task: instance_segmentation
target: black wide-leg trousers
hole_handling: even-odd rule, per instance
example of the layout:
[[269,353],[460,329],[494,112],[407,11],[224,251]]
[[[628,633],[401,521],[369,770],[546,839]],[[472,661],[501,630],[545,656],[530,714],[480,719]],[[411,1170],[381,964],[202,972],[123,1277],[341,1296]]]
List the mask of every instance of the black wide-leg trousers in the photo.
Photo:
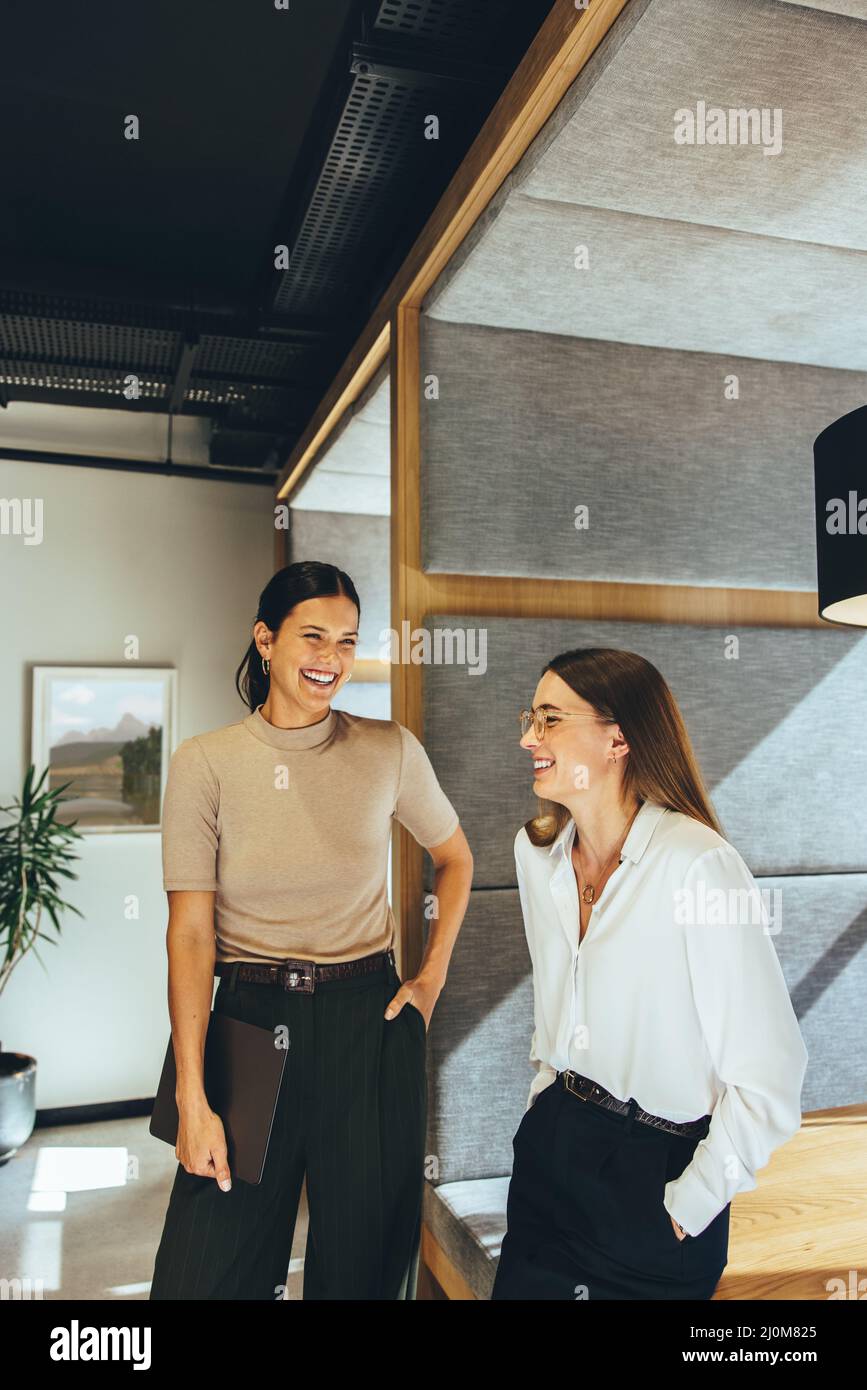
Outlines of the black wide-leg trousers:
[[507,1226],[491,1297],[495,1300],[710,1300],[727,1262],[730,1205],[726,1205],[698,1236],[678,1239],[663,1203],[665,1184],[681,1175],[709,1127],[709,1116],[702,1130],[688,1137],[671,1134],[634,1119],[612,1111],[567,1092],[559,1079],[546,1087],[526,1111],[513,1140],[514,1161],[507,1202]]
[[215,1011],[269,1029],[283,1023],[288,1029],[288,1051],[264,1173],[258,1186],[233,1177],[230,1192],[220,1191],[215,1179],[191,1175],[178,1163],[152,1279],[151,1300],[274,1300],[283,1298],[303,1178],[306,1172],[309,1219],[303,1286],[304,1300],[395,1300],[417,1249],[420,1230],[427,1094],[425,1069],[426,1027],[420,1010],[408,1004],[390,1021],[383,1012],[401,983],[394,966],[386,956],[381,971],[318,983],[312,993],[292,993],[277,985],[232,982],[232,974],[221,975],[214,1003]]

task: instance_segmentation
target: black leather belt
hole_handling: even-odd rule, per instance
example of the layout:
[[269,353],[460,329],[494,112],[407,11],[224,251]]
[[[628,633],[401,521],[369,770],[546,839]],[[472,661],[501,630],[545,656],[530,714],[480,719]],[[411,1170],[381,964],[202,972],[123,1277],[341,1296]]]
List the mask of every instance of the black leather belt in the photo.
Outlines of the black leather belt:
[[299,958],[287,958],[270,965],[246,962],[216,962],[214,970],[215,975],[230,975],[233,971],[238,982],[277,985],[290,992],[313,993],[317,983],[367,974],[381,970],[386,961],[395,964],[393,948],[350,961],[333,963],[321,963]]
[[[573,1071],[567,1070],[557,1073],[557,1081],[562,1083],[566,1091],[584,1101],[590,1100],[606,1109],[625,1115],[629,1114],[630,1102],[621,1100],[592,1080]],[[634,1118],[648,1125],[673,1134],[690,1137],[698,1133],[706,1132],[710,1116],[704,1116],[691,1122],[678,1123],[645,1111],[633,1101],[635,1107]]]

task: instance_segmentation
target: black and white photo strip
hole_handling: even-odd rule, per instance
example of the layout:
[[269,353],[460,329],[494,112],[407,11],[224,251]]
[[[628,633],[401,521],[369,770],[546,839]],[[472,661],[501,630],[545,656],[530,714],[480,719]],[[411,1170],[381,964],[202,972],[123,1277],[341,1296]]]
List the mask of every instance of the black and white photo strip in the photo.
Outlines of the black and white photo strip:
[[[0,228],[0,1265],[7,1343],[51,1379],[117,1370],[281,1380],[321,1351],[319,1313],[272,1315],[251,1304],[326,1303],[397,1338],[402,1376],[450,1315],[404,1311],[377,1326],[375,1303],[574,1303],[556,1330],[628,1370],[710,1364],[853,1366],[856,1335],[839,1302],[867,1301],[867,0],[146,0],[1,0],[3,165]],[[492,1312],[460,1329],[490,1376],[508,1346],[512,1318]],[[359,1370],[359,1348],[328,1332],[325,1346]],[[421,1369],[449,1376],[448,1342]],[[213,1322],[213,1303],[233,1304],[226,1336]]]

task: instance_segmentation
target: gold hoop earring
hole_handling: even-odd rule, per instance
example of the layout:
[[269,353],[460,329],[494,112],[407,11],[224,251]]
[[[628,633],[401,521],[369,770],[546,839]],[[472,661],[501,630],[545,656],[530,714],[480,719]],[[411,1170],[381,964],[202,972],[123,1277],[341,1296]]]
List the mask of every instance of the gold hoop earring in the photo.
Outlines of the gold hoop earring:
[[262,667],[263,673],[268,677],[270,673],[270,660],[263,657],[262,660]]
[[348,681],[352,679],[352,675],[351,673],[347,675],[346,680]]

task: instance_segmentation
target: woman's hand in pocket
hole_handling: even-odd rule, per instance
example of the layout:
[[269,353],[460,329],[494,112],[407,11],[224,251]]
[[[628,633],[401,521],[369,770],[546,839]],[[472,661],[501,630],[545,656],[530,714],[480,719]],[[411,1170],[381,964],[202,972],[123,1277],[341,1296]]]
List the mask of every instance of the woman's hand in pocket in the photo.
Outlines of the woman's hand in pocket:
[[430,1019],[442,987],[420,974],[418,976],[405,980],[386,1008],[385,1016],[388,1020],[396,1017],[404,1006],[411,1005],[421,1014],[427,1031]]

